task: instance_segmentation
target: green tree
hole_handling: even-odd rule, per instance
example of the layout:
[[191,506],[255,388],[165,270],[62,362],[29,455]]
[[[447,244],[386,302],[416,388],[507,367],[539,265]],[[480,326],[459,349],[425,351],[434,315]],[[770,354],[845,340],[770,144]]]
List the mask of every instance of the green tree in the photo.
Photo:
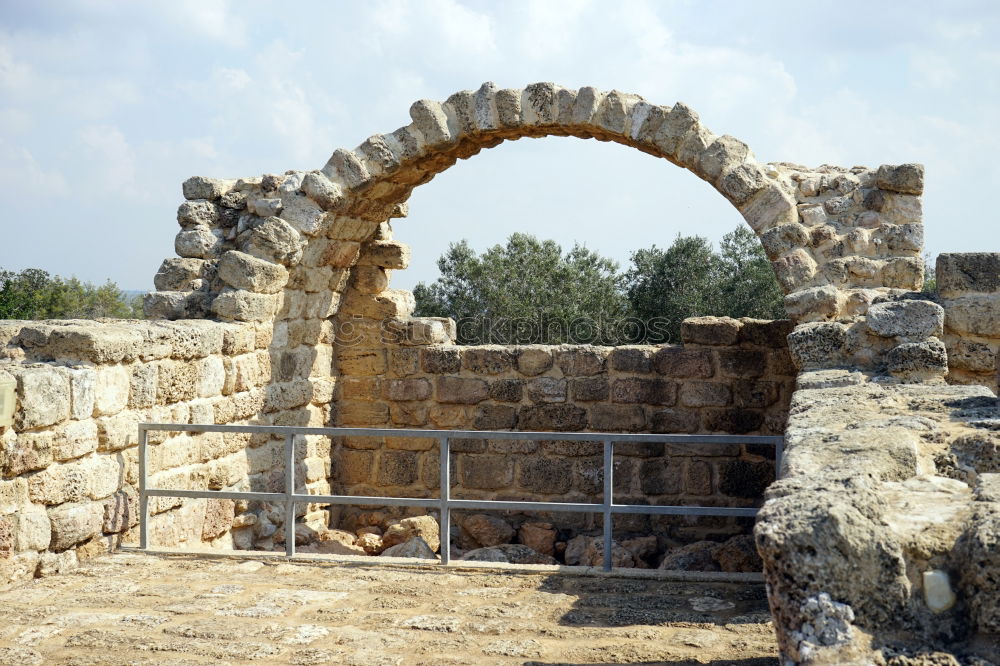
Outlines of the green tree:
[[720,302],[719,259],[713,252],[711,244],[704,238],[696,236],[684,237],[679,235],[666,250],[654,246],[631,253],[632,265],[625,274],[626,293],[633,315],[643,321],[663,321],[661,339],[648,339],[649,342],[678,342],[681,322],[687,317],[715,313]]
[[631,257],[632,267],[625,273],[626,291],[633,315],[645,321],[661,321],[657,328],[666,332],[665,338],[648,337],[647,342],[679,342],[681,322],[687,317],[708,315],[773,319],[784,317],[783,296],[771,266],[759,241],[750,229],[740,226],[723,237],[718,254],[706,239],[698,236],[678,236],[669,248],[664,250],[655,246],[634,252]]
[[41,319],[142,318],[140,299],[129,299],[111,280],[99,287],[81,281],[74,277],[65,279],[42,270],[31,268],[18,273],[0,269],[0,319]]
[[451,244],[437,264],[442,275],[431,285],[420,283],[414,290],[417,316],[448,316],[458,321],[458,341],[463,344],[533,342],[549,343],[576,342],[618,343],[620,324],[628,313],[617,264],[578,244],[566,252],[553,240],[540,241],[531,235],[517,233],[510,236],[506,244],[490,247],[479,257],[466,241]]
[[741,225],[721,239],[719,252],[720,298],[718,311],[733,318],[746,317],[765,319],[777,319],[786,317],[783,301],[783,294],[770,263],[758,238],[749,228]]

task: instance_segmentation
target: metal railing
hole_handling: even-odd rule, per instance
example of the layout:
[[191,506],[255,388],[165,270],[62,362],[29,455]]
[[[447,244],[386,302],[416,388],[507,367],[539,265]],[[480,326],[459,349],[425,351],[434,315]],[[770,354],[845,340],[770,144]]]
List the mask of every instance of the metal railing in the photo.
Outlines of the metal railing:
[[[150,497],[172,497],[247,500],[285,503],[285,555],[295,556],[295,504],[300,503],[343,505],[396,506],[435,508],[440,512],[440,555],[443,566],[450,564],[451,512],[456,509],[598,513],[603,515],[603,568],[608,572],[612,569],[613,514],[755,517],[758,508],[616,504],[613,500],[613,460],[615,442],[721,445],[739,443],[754,443],[774,446],[777,477],[783,452],[783,437],[774,436],[634,434],[571,432],[537,432],[397,429],[334,427],[329,428],[273,426],[139,423],[139,461],[140,550],[148,550],[148,505]],[[470,500],[451,498],[450,443],[452,439],[486,439],[575,442],[586,441],[603,443],[603,503],[593,503]],[[433,438],[439,442],[440,472],[440,497],[430,498],[295,494],[295,439],[297,435]],[[148,435],[149,431],[246,433],[255,434],[284,435],[285,493],[148,488],[147,483],[147,457]]]

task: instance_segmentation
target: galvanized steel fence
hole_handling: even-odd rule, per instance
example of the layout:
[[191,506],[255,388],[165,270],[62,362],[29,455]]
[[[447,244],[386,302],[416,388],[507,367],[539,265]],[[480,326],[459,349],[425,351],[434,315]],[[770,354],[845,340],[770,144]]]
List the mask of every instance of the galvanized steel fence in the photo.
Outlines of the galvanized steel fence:
[[[441,565],[450,564],[451,513],[454,509],[598,513],[603,515],[603,569],[612,570],[613,514],[621,514],[754,517],[759,509],[739,507],[673,506],[617,504],[613,501],[613,463],[615,443],[649,443],[717,445],[747,443],[775,446],[775,469],[780,470],[784,438],[776,436],[641,434],[569,432],[541,432],[393,429],[336,427],[331,428],[270,426],[144,423],[139,425],[140,550],[149,549],[149,497],[175,497],[285,502],[285,555],[295,556],[295,504],[300,503],[420,507],[439,510]],[[485,439],[603,443],[603,501],[599,503],[544,502],[451,499],[450,441],[454,439]],[[417,498],[303,494],[295,493],[295,439],[296,435],[431,438],[438,440],[440,463],[440,496],[436,498]],[[147,476],[148,435],[149,431],[246,433],[284,436],[285,493],[149,488]]]

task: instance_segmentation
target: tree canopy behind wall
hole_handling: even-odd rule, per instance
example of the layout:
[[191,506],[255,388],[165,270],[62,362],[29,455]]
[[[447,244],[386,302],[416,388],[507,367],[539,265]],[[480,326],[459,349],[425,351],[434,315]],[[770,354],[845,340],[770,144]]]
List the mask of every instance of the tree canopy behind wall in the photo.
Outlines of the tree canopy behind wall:
[[567,343],[621,344],[678,342],[681,321],[690,316],[711,315],[773,319],[785,316],[780,289],[759,241],[749,229],[740,227],[723,237],[718,253],[704,237],[679,237],[665,250],[655,246],[632,253],[630,267],[621,274],[616,263],[578,244],[566,252],[552,240],[541,241],[527,234],[513,234],[504,246],[497,245],[478,255],[465,240],[452,244],[438,262],[441,275],[432,285],[418,284],[414,291],[417,316],[447,316],[457,320],[459,344]]
[[52,275],[40,269],[31,268],[18,272],[0,269],[0,319],[26,319],[30,320],[49,319],[143,318],[141,306],[137,298],[130,299],[111,281],[97,287],[71,277],[67,279]]

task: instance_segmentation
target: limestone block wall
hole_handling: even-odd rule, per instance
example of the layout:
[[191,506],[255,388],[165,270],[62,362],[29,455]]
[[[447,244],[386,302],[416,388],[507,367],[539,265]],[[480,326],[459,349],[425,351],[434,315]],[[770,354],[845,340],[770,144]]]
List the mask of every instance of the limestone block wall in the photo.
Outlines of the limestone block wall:
[[938,295],[945,314],[943,339],[948,351],[949,373],[948,382],[958,384],[980,384],[997,392],[997,377],[1000,366],[1000,266],[1000,253],[947,253],[938,256],[936,270]]
[[[141,422],[196,423],[256,423],[278,421],[307,421],[312,398],[324,404],[315,411],[329,410],[321,390],[291,399],[285,384],[272,383],[272,327],[191,320],[182,322],[106,321],[0,322],[0,375],[16,379],[17,401],[13,427],[0,428],[0,585],[71,568],[78,561],[112,549],[124,542],[136,543],[138,466],[137,425]],[[280,490],[280,458],[273,455],[274,442],[241,435],[151,433],[148,463],[152,488]],[[161,546],[249,547],[257,517],[247,504],[223,500],[155,498],[150,501],[152,543]],[[300,443],[301,475],[317,493],[328,491],[329,450],[311,441]]]
[[[785,342],[791,322],[704,317],[685,320],[682,329],[683,345],[602,347],[586,345],[471,346],[387,344],[380,348],[350,347],[341,351],[336,409],[338,425],[368,427],[673,433],[782,434],[795,373]],[[753,506],[774,477],[773,447],[742,444],[694,447],[620,444],[615,464],[615,493],[620,500],[637,503]],[[564,501],[599,501],[603,476],[600,444],[477,440],[453,442],[453,496],[462,498]],[[334,486],[350,495],[436,496],[439,460],[436,439],[350,437],[338,439],[333,452]],[[703,521],[703,535],[735,530],[735,521]]]

